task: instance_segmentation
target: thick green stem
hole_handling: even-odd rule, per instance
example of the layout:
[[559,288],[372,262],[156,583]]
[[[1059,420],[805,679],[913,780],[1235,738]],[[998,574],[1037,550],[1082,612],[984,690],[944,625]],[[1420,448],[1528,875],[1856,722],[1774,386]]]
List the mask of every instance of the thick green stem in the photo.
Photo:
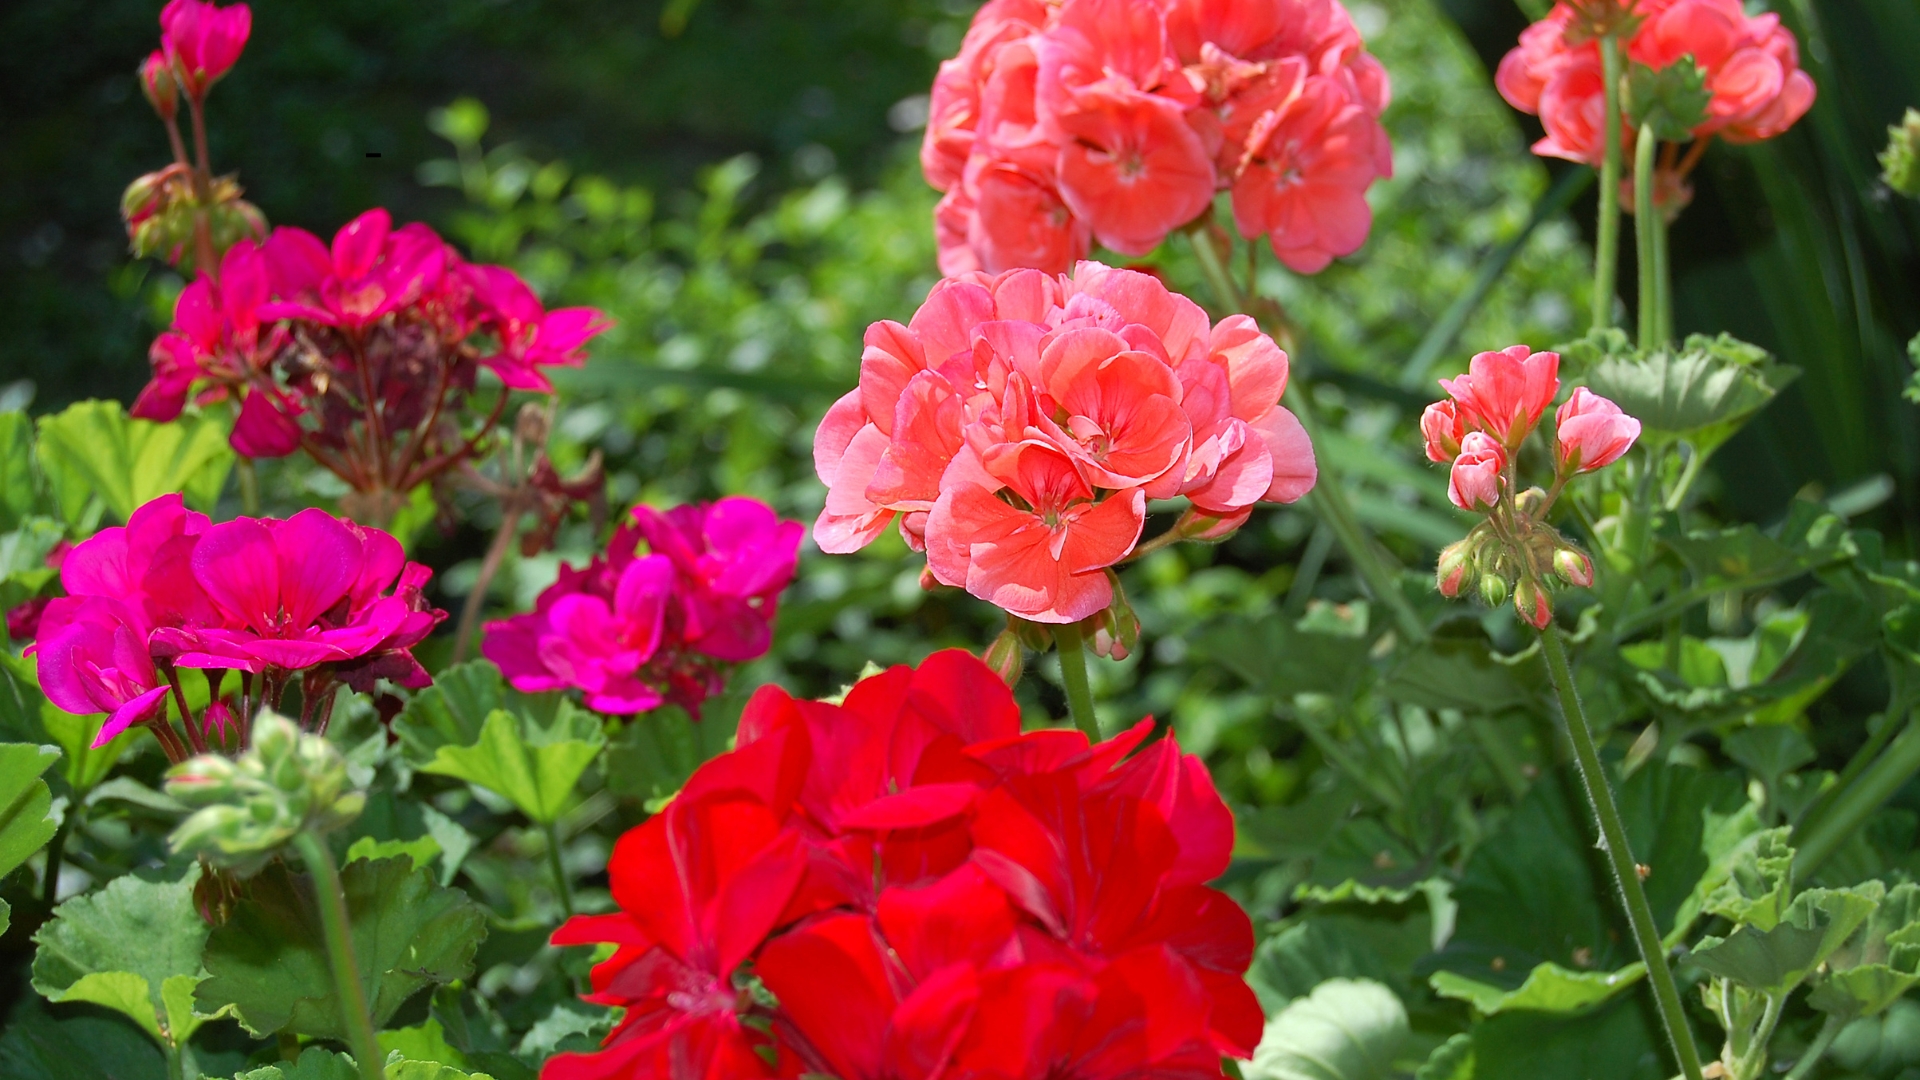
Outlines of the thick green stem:
[[1785,1080],[1804,1080],[1811,1075],[1815,1067],[1824,1056],[1839,1033],[1846,1025],[1847,1021],[1838,1015],[1828,1014],[1814,1041],[1807,1049],[1786,1076]]
[[237,476],[243,514],[257,517],[260,513],[260,501],[259,484],[254,459],[240,455],[236,461],[235,470]]
[[549,822],[544,825],[547,841],[547,856],[558,899],[565,917],[571,919],[576,912],[561,854],[561,839],[556,822]]
[[1605,149],[1600,173],[1594,285],[1591,301],[1591,322],[1594,330],[1611,327],[1618,269],[1620,218],[1619,196],[1622,162],[1619,134],[1622,125],[1620,88],[1623,72],[1622,52],[1618,38],[1610,33],[1601,39],[1605,106],[1603,143]]
[[376,1039],[365,992],[354,955],[346,900],[337,867],[323,837],[303,830],[295,836],[293,843],[312,876],[332,975],[344,1025],[348,1033],[348,1044],[364,1080],[383,1080],[383,1058]]
[[1669,227],[1663,214],[1656,207],[1652,215],[1654,250],[1655,330],[1658,342],[1664,346],[1674,340],[1671,275],[1669,256]]
[[1651,125],[1641,125],[1637,139],[1634,166],[1634,201],[1636,236],[1636,260],[1638,276],[1638,346],[1643,351],[1654,349],[1658,343],[1657,254],[1657,212],[1653,207],[1653,176],[1657,143]]
[[184,1069],[183,1054],[180,1047],[169,1041],[165,1045],[163,1052],[165,1056],[168,1080],[187,1080],[186,1073]]
[[1834,798],[1829,808],[1806,827],[1796,831],[1793,841],[1796,852],[1793,869],[1796,880],[1806,880],[1897,791],[1920,770],[1920,728],[1910,724],[1873,763],[1861,772],[1853,784]]
[[64,850],[68,839],[76,826],[78,818],[85,804],[77,797],[69,805],[46,849],[42,888],[42,901],[44,906],[51,908],[57,903],[61,867],[64,860]]
[[1063,685],[1068,702],[1069,712],[1074,724],[1092,741],[1099,742],[1101,735],[1094,709],[1085,654],[1083,631],[1077,623],[1054,625],[1052,629],[1059,657]]
[[1605,850],[1631,924],[1637,947],[1647,967],[1660,1015],[1684,1077],[1688,1080],[1702,1080],[1702,1067],[1658,930],[1628,843],[1623,824],[1589,726],[1557,631],[1550,627],[1540,632],[1543,654],[1558,695],[1568,733],[1590,803],[1598,821]]

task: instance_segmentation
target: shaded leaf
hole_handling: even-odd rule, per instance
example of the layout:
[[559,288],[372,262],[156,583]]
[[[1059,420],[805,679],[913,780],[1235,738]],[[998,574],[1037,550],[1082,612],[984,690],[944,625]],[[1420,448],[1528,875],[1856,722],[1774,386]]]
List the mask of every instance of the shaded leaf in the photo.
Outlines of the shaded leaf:
[[1832,954],[1809,994],[1807,1003],[1818,1010],[1846,1017],[1874,1016],[1920,982],[1920,886],[1908,881],[1890,890],[1857,936]]
[[1309,878],[1296,889],[1295,897],[1322,903],[1358,902],[1398,904],[1408,901],[1433,874],[1432,861],[1411,849],[1376,817],[1357,816],[1347,820],[1315,859]]
[[1878,881],[1847,889],[1813,889],[1797,895],[1776,926],[1764,931],[1750,925],[1739,926],[1729,937],[1706,937],[1690,952],[1689,961],[1709,973],[1768,994],[1784,995],[1794,989],[1843,944],[1871,915],[1885,891]]
[[1417,914],[1402,918],[1374,911],[1316,911],[1269,936],[1257,949],[1247,979],[1269,1015],[1311,992],[1320,985],[1333,978],[1365,979],[1404,989],[1404,972],[1431,947],[1431,921],[1424,904],[1417,906]]
[[97,494],[115,516],[124,522],[137,507],[161,495],[180,491],[195,508],[212,509],[234,460],[224,424],[209,416],[182,418],[163,424],[128,417],[118,402],[93,400],[76,403],[60,413],[38,419],[38,458],[63,517],[77,522],[89,500]]
[[1509,659],[1497,656],[1482,638],[1442,637],[1411,651],[1387,674],[1382,691],[1393,700],[1434,709],[1450,708],[1475,713],[1495,713],[1515,708],[1537,708],[1545,685],[1545,669],[1534,650]]
[[1432,989],[1442,997],[1467,1001],[1479,1014],[1490,1015],[1513,1010],[1522,1010],[1562,1014],[1579,1013],[1610,999],[1618,993],[1638,983],[1645,975],[1645,965],[1637,961],[1617,971],[1609,972],[1571,970],[1552,963],[1539,964],[1530,972],[1518,988],[1505,989],[1449,971],[1436,971],[1429,980]]
[[1818,504],[1798,499],[1790,508],[1786,521],[1771,534],[1751,524],[1663,537],[1664,542],[1688,565],[1701,589],[1754,589],[1785,581],[1819,567],[1845,560],[1856,550],[1844,522]]
[[1241,1067],[1246,1080],[1390,1080],[1393,1063],[1410,1035],[1406,1008],[1386,986],[1366,980],[1335,979],[1326,982],[1269,1020],[1252,1060]]
[[1473,1027],[1473,1080],[1666,1080],[1674,1071],[1667,1067],[1664,1039],[1643,999],[1645,995],[1630,994],[1621,996],[1594,1011],[1576,1016],[1520,1011],[1503,1012]]
[[114,879],[101,890],[74,897],[55,909],[54,917],[35,934],[37,949],[32,971],[33,988],[53,1001],[88,1001],[121,1011],[159,1040],[178,1044],[190,1036],[199,1023],[190,1011],[178,1012],[181,983],[171,985],[176,1007],[170,1009],[166,994],[171,980],[183,979],[189,991],[202,975],[201,956],[209,930],[198,914],[193,899],[195,874],[174,881],[150,881],[131,874]]
[[1435,1048],[1416,1073],[1414,1080],[1473,1080],[1474,1072],[1473,1040],[1469,1033],[1459,1033]]
[[15,743],[0,743],[0,877],[9,873],[51,840],[60,823],[51,815],[51,791],[40,776],[60,755],[55,747]]
[[1661,349],[1644,356],[1635,351],[1624,332],[1616,328],[1597,332],[1566,350],[1570,360],[1585,368],[1587,385],[1596,393],[1611,399],[1642,423],[1642,443],[1657,447],[1684,437],[1699,452],[1710,454],[1799,375],[1799,368],[1778,363],[1766,351],[1723,334],[1719,336],[1689,335],[1679,350]]
[[[283,863],[275,863],[251,880],[231,919],[210,934],[204,960],[211,976],[195,994],[204,1011],[231,1005],[246,1028],[259,1034],[285,1030],[322,1038],[344,1039],[346,1033],[335,996],[310,878],[293,875]],[[465,977],[487,926],[484,911],[463,893],[436,885],[429,873],[403,858],[351,862],[342,871],[356,961],[376,1025],[383,1025],[409,996],[427,985]]]
[[602,757],[602,767],[608,789],[616,795],[650,801],[664,799],[677,792],[697,767],[726,750],[737,723],[737,714],[731,722],[711,713],[696,721],[678,707],[664,706],[628,720],[610,739]]
[[167,1080],[165,1057],[151,1038],[117,1012],[88,1005],[47,1007],[37,995],[26,994],[9,1015],[0,1034],[0,1075],[10,1080]]
[[1200,653],[1218,661],[1254,687],[1279,700],[1289,700],[1298,693],[1325,693],[1344,698],[1354,694],[1367,670],[1370,644],[1364,637],[1303,630],[1284,618],[1245,619],[1235,618],[1222,620],[1199,635],[1194,646]]

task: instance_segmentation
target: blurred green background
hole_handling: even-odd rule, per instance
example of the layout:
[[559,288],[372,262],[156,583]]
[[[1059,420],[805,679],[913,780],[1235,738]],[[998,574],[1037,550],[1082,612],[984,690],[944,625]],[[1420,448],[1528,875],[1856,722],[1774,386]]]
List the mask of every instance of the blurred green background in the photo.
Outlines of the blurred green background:
[[[956,48],[974,6],[964,0],[671,0],[667,5],[596,0],[260,0],[248,53],[211,100],[215,168],[235,172],[271,221],[325,233],[374,203],[433,224],[478,259],[513,263],[554,303],[598,304],[620,322],[567,383],[556,454],[570,463],[604,452],[614,506],[746,491],[810,520],[821,500],[808,453],[817,416],[856,379],[860,332],[874,318],[907,318],[933,280],[932,201],[913,157],[933,69]],[[1920,102],[1920,5],[1910,0],[1775,0],[1821,89],[1814,112],[1785,137],[1755,148],[1714,147],[1697,175],[1699,194],[1674,231],[1678,331],[1729,330],[1804,368],[1804,377],[1714,462],[1710,504],[1728,519],[1776,521],[1796,492],[1828,500],[1908,554],[1920,529],[1914,408],[1898,394],[1911,372],[1903,344],[1920,329],[1920,207],[1881,188],[1873,157],[1904,106]],[[1522,0],[1359,0],[1350,9],[1394,78],[1395,178],[1375,187],[1376,227],[1364,250],[1313,279],[1266,269],[1265,291],[1281,298],[1304,331],[1295,362],[1331,427],[1321,459],[1353,484],[1359,511],[1408,567],[1420,569],[1462,526],[1407,433],[1433,384],[1480,348],[1563,342],[1585,331],[1593,185],[1564,212],[1536,213],[1578,179],[1526,152],[1539,129],[1495,96],[1488,75],[1538,5]],[[157,0],[42,0],[0,13],[0,35],[17,61],[0,69],[0,287],[0,384],[42,412],[90,395],[130,399],[146,377],[145,352],[182,282],[164,267],[129,260],[115,206],[126,181],[166,162],[165,136],[140,97],[131,71],[156,39]],[[1098,665],[1112,722],[1151,711],[1171,718],[1243,799],[1282,802],[1311,761],[1288,756],[1297,738],[1188,648],[1189,639],[1222,614],[1300,613],[1359,594],[1309,514],[1264,510],[1226,546],[1164,551],[1127,572],[1150,647],[1125,665]],[[828,692],[868,662],[905,660],[943,643],[981,647],[998,628],[982,603],[919,590],[917,562],[892,538],[857,558],[807,557],[774,653],[751,674]],[[476,501],[459,527],[416,539],[450,606],[469,588],[492,511]],[[1428,371],[1409,369],[1419,344],[1493,254],[1538,217],[1515,259]],[[516,564],[495,587],[497,609],[526,605],[562,557],[580,559],[600,542],[583,520],[563,532],[560,552]],[[269,470],[267,489],[294,505],[329,493],[295,463]],[[1147,260],[1206,300],[1185,248],[1173,243]],[[1049,684],[1029,679],[1022,693],[1057,709]]]

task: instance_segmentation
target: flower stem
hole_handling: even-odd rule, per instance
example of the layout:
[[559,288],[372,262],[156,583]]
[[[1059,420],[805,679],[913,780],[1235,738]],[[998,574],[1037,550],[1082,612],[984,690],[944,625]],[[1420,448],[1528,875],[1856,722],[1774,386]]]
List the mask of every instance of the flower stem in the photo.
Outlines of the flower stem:
[[458,663],[466,658],[473,634],[492,582],[504,562],[508,549],[516,536],[521,511],[516,501],[511,501],[502,507],[503,515],[498,529],[486,553],[474,583],[465,600],[457,627],[452,656],[452,663]]
[[543,827],[547,838],[547,859],[554,879],[556,894],[565,917],[572,918],[575,913],[573,899],[561,856],[561,839],[556,822],[546,822]]
[[1090,741],[1098,742],[1101,736],[1093,705],[1084,647],[1084,635],[1078,623],[1056,624],[1052,629],[1059,657],[1063,684],[1067,698],[1070,715],[1076,727],[1088,736]]
[[258,516],[260,512],[260,497],[258,477],[253,458],[239,455],[235,465],[243,514],[249,516]]
[[1605,110],[1604,119],[1604,155],[1600,174],[1594,284],[1591,300],[1592,329],[1604,329],[1611,326],[1618,267],[1620,221],[1619,192],[1622,168],[1622,158],[1619,137],[1622,122],[1620,84],[1623,72],[1621,47],[1617,35],[1609,33],[1601,38]]
[[1637,139],[1634,172],[1636,243],[1636,260],[1638,271],[1638,346],[1643,351],[1651,350],[1659,344],[1658,321],[1658,292],[1657,211],[1653,205],[1653,176],[1656,140],[1651,125],[1642,125]]
[[1656,209],[1653,218],[1654,249],[1655,329],[1658,342],[1664,345],[1674,340],[1671,275],[1669,257],[1669,227],[1664,216]]
[[1840,1015],[1828,1014],[1814,1040],[1786,1076],[1785,1080],[1804,1080],[1812,1074],[1814,1068],[1823,1057],[1847,1022]]
[[1540,632],[1543,653],[1560,702],[1565,722],[1589,801],[1599,823],[1603,844],[1626,909],[1638,948],[1647,968],[1661,1017],[1684,1077],[1688,1080],[1702,1080],[1701,1060],[1682,1008],[1681,999],[1625,834],[1624,827],[1598,753],[1557,631],[1550,626]]
[[346,900],[337,867],[324,839],[310,831],[303,831],[295,835],[293,843],[312,875],[330,965],[349,1045],[364,1080],[383,1080],[383,1063],[353,951]]
[[1793,869],[1796,880],[1806,880],[1896,792],[1920,770],[1920,728],[1909,724],[1870,765],[1860,772],[1852,785],[1839,793],[1817,818],[1796,830],[1793,841],[1796,852]]

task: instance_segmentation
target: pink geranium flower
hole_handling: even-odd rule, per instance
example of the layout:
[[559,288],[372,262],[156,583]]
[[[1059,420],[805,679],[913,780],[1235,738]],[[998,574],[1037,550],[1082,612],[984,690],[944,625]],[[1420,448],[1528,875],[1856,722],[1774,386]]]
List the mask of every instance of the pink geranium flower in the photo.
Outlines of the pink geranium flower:
[[1526,345],[1514,345],[1498,352],[1488,351],[1473,355],[1468,374],[1439,383],[1453,398],[1469,425],[1493,436],[1509,450],[1517,449],[1538,422],[1558,392],[1558,353],[1533,351]]
[[380,207],[361,214],[337,232],[329,250],[313,234],[289,226],[276,229],[265,245],[274,276],[275,291],[287,299],[266,305],[262,313],[265,318],[303,320],[351,331],[361,331],[387,315],[414,302],[438,285],[448,263],[445,244],[427,227],[415,224],[394,231],[389,213]]
[[780,593],[791,583],[797,564],[797,548],[805,529],[799,522],[782,520],[764,502],[733,496],[708,505],[682,505],[663,512],[647,506],[635,506],[632,517],[652,551],[669,559],[676,573],[674,608],[678,635],[690,649],[721,660],[742,661],[764,655],[769,647]]
[[164,51],[174,67],[186,92],[197,100],[232,67],[244,49],[251,31],[251,12],[247,4],[242,3],[223,8],[204,0],[170,0],[160,15]]
[[1556,453],[1561,471],[1568,474],[1594,471],[1615,462],[1630,449],[1640,434],[1642,424],[1635,418],[1624,414],[1617,404],[1580,386],[1556,412]]
[[585,363],[584,347],[587,341],[610,328],[612,324],[598,309],[580,307],[546,310],[530,287],[514,272],[499,266],[468,266],[463,269],[481,311],[480,322],[496,334],[500,347],[480,361],[495,371],[508,388],[551,392],[552,384],[539,369],[551,366],[577,367]]
[[1500,443],[1484,432],[1475,431],[1468,434],[1462,442],[1460,454],[1455,458],[1449,477],[1449,498],[1460,510],[1483,511],[1498,503],[1504,483],[1504,472],[1507,462],[1507,452]]

